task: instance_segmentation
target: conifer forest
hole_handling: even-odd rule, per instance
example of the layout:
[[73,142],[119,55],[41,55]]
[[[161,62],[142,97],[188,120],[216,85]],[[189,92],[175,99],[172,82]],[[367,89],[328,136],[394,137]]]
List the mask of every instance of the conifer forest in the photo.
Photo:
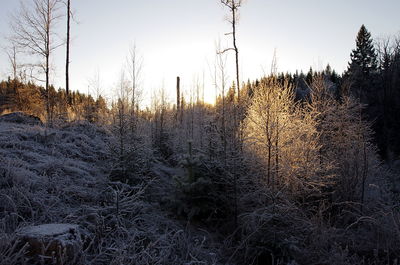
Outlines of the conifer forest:
[[[177,264],[331,265],[356,265],[400,264],[400,34],[380,38],[368,28],[368,23],[360,23],[352,40],[353,48],[344,52],[348,58],[345,69],[336,70],[329,62],[320,67],[306,65],[308,71],[280,69],[279,53],[274,53],[270,69],[255,79],[247,77],[244,70],[244,33],[241,29],[242,22],[250,19],[243,10],[253,4],[255,0],[211,0],[226,17],[219,17],[225,27],[220,29],[222,41],[215,45],[209,70],[191,86],[185,81],[192,78],[178,72],[173,76],[165,76],[173,85],[157,87],[152,94],[142,80],[155,78],[142,73],[146,57],[140,53],[140,41],[127,50],[126,62],[112,86],[101,85],[99,74],[90,80],[90,90],[78,89],[73,81],[77,59],[73,57],[79,48],[74,45],[76,30],[86,23],[76,6],[78,0],[21,0],[16,9],[0,21],[10,34],[0,37],[0,47],[5,59],[1,62],[7,69],[0,82],[0,265],[27,264],[91,265],[102,264]],[[62,64],[54,69],[55,53],[62,55]],[[211,102],[204,100],[210,90],[216,92]],[[110,1],[108,5],[117,5],[117,1]],[[134,8],[141,1],[133,1]],[[157,47],[164,50],[161,41]]]

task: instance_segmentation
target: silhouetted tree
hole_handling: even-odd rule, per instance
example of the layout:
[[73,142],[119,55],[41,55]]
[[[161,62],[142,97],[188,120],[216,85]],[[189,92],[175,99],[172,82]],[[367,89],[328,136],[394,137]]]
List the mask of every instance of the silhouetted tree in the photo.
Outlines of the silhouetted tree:
[[381,155],[384,155],[384,134],[383,130],[384,124],[383,111],[384,92],[381,83],[377,81],[379,77],[377,56],[370,33],[363,24],[362,25],[357,35],[356,42],[356,48],[352,51],[348,69],[345,75],[345,81],[349,86],[350,94],[360,101],[360,103],[366,105],[362,113],[363,118],[373,122],[373,129],[375,132],[375,140],[381,152]]
[[228,8],[231,14],[231,18],[228,20],[232,27],[232,32],[225,34],[228,35],[232,34],[233,48],[228,48],[220,52],[224,52],[230,50],[234,50],[235,54],[236,77],[236,85],[237,87],[238,101],[240,105],[240,89],[239,68],[239,52],[237,44],[237,31],[236,26],[237,28],[238,14],[238,10],[241,6],[243,4],[243,0],[221,0],[221,3]]
[[70,50],[70,25],[71,13],[71,9],[70,0],[67,0],[66,4],[67,8],[67,27],[66,46],[66,71],[65,69],[66,81],[65,85],[66,87],[66,92],[68,104],[70,104],[69,85],[69,76]]
[[393,155],[400,155],[400,141],[398,136],[400,132],[400,119],[398,114],[400,111],[400,90],[398,89],[400,85],[400,37],[396,38],[388,38],[382,39],[377,42],[377,48],[378,52],[380,76],[379,80],[381,84],[383,97],[382,101],[383,123],[382,127],[383,132],[382,139],[382,144],[385,151],[384,156],[390,160],[394,159]]
[[369,32],[364,25],[362,25],[357,35],[356,42],[356,49],[353,50],[351,54],[351,60],[348,67],[347,75],[350,79],[352,83],[351,91],[353,95],[360,99],[362,103],[368,103],[368,95],[372,85],[371,83],[373,75],[376,74],[377,68],[377,56],[373,45],[373,41]]

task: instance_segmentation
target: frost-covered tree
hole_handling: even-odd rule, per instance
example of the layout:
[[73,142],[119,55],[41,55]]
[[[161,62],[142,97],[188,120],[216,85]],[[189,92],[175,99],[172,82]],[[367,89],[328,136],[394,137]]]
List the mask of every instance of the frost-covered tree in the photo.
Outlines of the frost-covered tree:
[[136,44],[133,44],[129,50],[129,54],[127,60],[127,68],[130,78],[130,91],[129,95],[130,99],[130,129],[133,134],[135,132],[138,120],[138,115],[139,107],[141,92],[140,88],[143,60],[138,54]]
[[378,163],[378,159],[376,153],[376,148],[371,143],[372,135],[370,124],[362,118],[362,105],[357,100],[352,97],[343,97],[340,103],[335,98],[333,92],[329,89],[328,84],[322,77],[314,81],[312,88],[310,108],[312,112],[316,113],[317,128],[320,135],[320,148],[318,157],[322,166],[334,176],[332,184],[326,191],[331,193],[332,202],[337,203],[350,202],[351,206],[358,205],[362,206],[364,202],[365,190],[368,182],[372,181],[374,170]]
[[128,136],[129,116],[129,99],[128,95],[129,91],[129,87],[128,80],[126,79],[124,71],[121,71],[119,80],[117,86],[117,93],[116,112],[114,118],[114,124],[115,124],[118,137],[119,146],[119,150],[120,160],[124,157],[127,148],[126,144]]
[[144,122],[136,116],[138,128],[140,127],[140,135],[136,130],[132,132],[132,118],[131,83],[129,79],[126,76],[124,69],[122,69],[120,75],[116,88],[116,100],[113,102],[111,111],[112,115],[112,121],[111,126],[114,136],[114,140],[111,146],[111,149],[114,155],[114,167],[110,174],[111,179],[133,184],[143,180],[147,166],[149,152],[144,145],[146,137],[150,137],[150,130],[143,131],[142,125]]
[[170,137],[172,122],[171,112],[169,112],[169,104],[166,92],[164,87],[162,86],[159,90],[154,92],[152,99],[152,114],[151,131],[152,145],[154,149],[155,153],[164,159],[169,159],[173,153],[171,146],[171,141]]
[[286,84],[283,85],[277,82],[275,78],[267,79],[261,81],[260,86],[256,88],[248,110],[245,125],[246,147],[249,153],[256,155],[256,161],[260,161],[260,165],[263,172],[259,181],[264,184],[266,188],[273,190],[284,188],[296,197],[299,196],[304,199],[311,194],[320,190],[324,183],[319,177],[322,177],[318,160],[319,145],[318,143],[319,135],[316,129],[315,120],[310,112],[295,103],[293,89]]

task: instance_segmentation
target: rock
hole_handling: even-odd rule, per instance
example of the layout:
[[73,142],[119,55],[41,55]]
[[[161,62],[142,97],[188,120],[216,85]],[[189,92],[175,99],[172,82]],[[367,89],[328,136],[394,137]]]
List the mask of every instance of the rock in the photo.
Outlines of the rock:
[[11,113],[3,115],[0,116],[0,122],[18,123],[22,124],[33,125],[41,125],[43,124],[41,120],[38,117],[21,112],[14,112],[12,113]]
[[22,244],[29,243],[28,251],[28,255],[36,261],[43,259],[45,264],[73,264],[77,263],[82,250],[83,240],[83,235],[82,231],[78,225],[70,224],[44,224],[36,226],[30,226],[22,228],[17,231],[17,235]]

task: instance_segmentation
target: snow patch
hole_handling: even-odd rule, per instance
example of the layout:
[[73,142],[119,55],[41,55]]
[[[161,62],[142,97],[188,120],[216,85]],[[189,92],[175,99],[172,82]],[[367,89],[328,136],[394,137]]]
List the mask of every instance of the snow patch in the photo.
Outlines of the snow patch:
[[19,235],[35,237],[53,237],[58,236],[63,234],[74,233],[79,230],[79,226],[78,225],[70,224],[41,224],[43,225],[25,227],[17,231],[18,236]]

